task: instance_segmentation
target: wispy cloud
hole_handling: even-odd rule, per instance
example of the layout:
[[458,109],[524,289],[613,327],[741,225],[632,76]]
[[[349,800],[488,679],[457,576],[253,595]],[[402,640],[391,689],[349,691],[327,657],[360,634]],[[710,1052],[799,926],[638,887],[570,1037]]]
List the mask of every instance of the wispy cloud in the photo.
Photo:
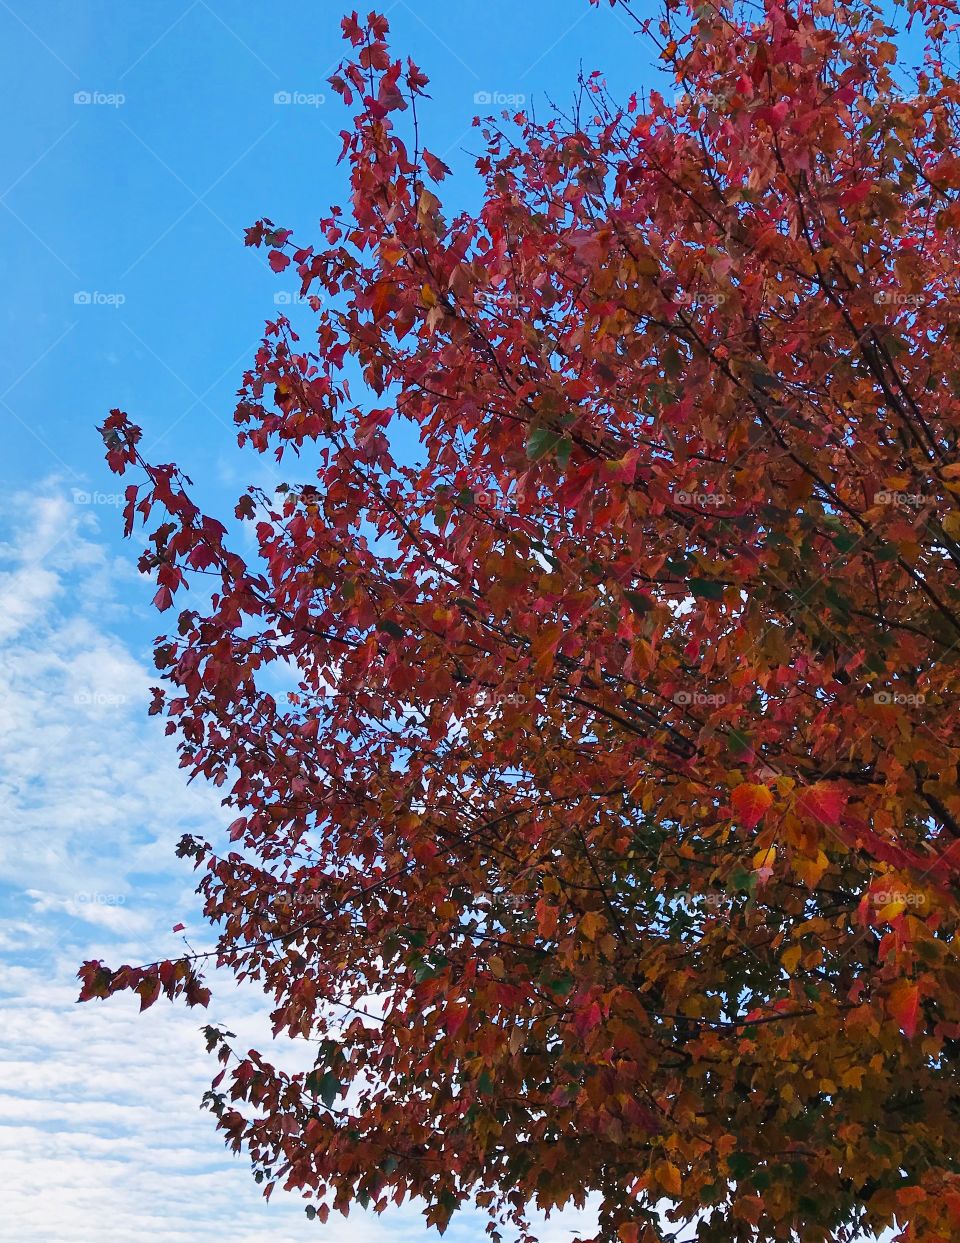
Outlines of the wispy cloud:
[[[204,1243],[215,1237],[240,1243],[412,1243],[440,1237],[425,1226],[415,1204],[376,1218],[360,1212],[318,1228],[306,1221],[301,1200],[277,1190],[268,1205],[261,1197],[245,1162],[228,1154],[199,1102],[216,1068],[204,1050],[200,1027],[210,1018],[237,1032],[244,1048],[271,1045],[264,997],[224,981],[216,988],[210,1016],[162,1002],[140,1017],[135,997],[77,1005],[76,966],[85,958],[138,962],[180,950],[171,925],[183,919],[204,945],[190,868],[173,856],[174,842],[190,827],[210,832],[228,819],[213,789],[185,785],[171,741],[145,712],[152,676],[138,636],[155,631],[154,618],[139,625],[127,601],[149,598],[129,561],[108,552],[96,507],[77,503],[68,487],[9,497],[0,508],[0,1003],[0,1173],[5,1190],[0,1239],[18,1243]],[[569,1243],[583,1218],[574,1214],[554,1216],[542,1236],[546,1243]],[[457,1243],[483,1238],[483,1218],[467,1213],[444,1237]],[[288,1065],[307,1051],[282,1039],[271,1054]]]

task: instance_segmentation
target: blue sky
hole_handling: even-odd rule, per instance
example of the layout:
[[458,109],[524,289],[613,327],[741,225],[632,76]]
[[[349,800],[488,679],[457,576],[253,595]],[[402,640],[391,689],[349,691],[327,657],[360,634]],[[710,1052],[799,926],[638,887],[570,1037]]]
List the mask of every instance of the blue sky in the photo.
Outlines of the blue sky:
[[[128,997],[77,1008],[74,974],[82,958],[143,962],[181,948],[170,927],[183,920],[192,945],[209,944],[197,919],[190,872],[172,853],[182,831],[226,822],[213,791],[183,785],[172,747],[147,715],[151,639],[160,627],[135,566],[136,548],[120,539],[119,482],[107,472],[95,426],[112,406],[123,406],[144,429],[147,457],[179,461],[212,513],[229,509],[248,482],[271,480],[271,464],[237,451],[231,417],[235,389],[280,295],[294,288],[242,244],[242,229],[264,214],[312,242],[315,220],[344,196],[344,170],[335,164],[346,114],[325,81],[341,54],[341,3],[268,5],[218,0],[50,0],[42,5],[0,0],[0,54],[7,118],[0,183],[5,351],[0,359],[0,409],[5,443],[0,494],[0,986],[0,1173],[4,1187],[2,1240],[135,1243],[139,1240],[404,1243],[431,1238],[414,1207],[374,1220],[361,1215],[320,1228],[305,1221],[300,1202],[279,1194],[266,1206],[243,1163],[226,1155],[209,1117],[196,1108],[211,1073],[193,1013],[161,1003],[140,1019]],[[618,13],[575,0],[402,0],[386,4],[394,45],[430,74],[433,99],[422,115],[424,141],[455,170],[445,189],[449,207],[476,205],[477,93],[523,95],[540,111],[570,98],[578,68],[605,70],[615,96],[654,81],[647,52]],[[221,987],[212,1016],[260,1047],[270,1042],[259,997]],[[544,1243],[560,1243],[590,1221],[573,1213],[546,1228]],[[481,1237],[480,1219],[469,1217],[450,1229],[454,1242]],[[275,103],[281,92],[325,101]]]

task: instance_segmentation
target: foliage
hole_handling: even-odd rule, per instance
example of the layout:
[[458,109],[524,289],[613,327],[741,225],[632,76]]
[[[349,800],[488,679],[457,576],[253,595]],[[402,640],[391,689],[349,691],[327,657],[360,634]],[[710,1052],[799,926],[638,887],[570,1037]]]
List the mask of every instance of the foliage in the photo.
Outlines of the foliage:
[[[958,83],[943,58],[953,10],[916,0],[908,14],[927,42],[924,69],[908,74],[889,18],[861,0],[770,0],[763,12],[671,4],[641,31],[656,48],[669,88],[618,108],[597,75],[583,80],[571,114],[485,121],[482,210],[447,217],[438,195],[447,167],[419,144],[420,69],[391,57],[384,17],[343,22],[352,52],[332,84],[357,116],[342,138],[353,186],[350,207],[323,220],[317,249],[264,220],[247,232],[278,272],[293,265],[316,312],[316,344],[304,348],[285,317],[270,324],[235,411],[240,441],[305,476],[271,496],[251,487],[235,508],[243,539],[197,509],[177,468],[144,462],[129,418],[115,410],[103,426],[111,468],[143,472],[127,490],[126,531],[164,510],[142,559],[165,611],[196,576],[213,576],[212,603],[185,611],[155,651],[164,682],[151,707],[178,736],[185,768],[221,786],[236,815],[225,846],[185,837],[217,938],[215,961],[273,994],[275,1031],[318,1042],[315,1071],[289,1075],[211,1025],[207,1040],[224,1065],[207,1098],[231,1147],[248,1152],[263,1183],[304,1190],[311,1216],[420,1196],[437,1226],[474,1197],[491,1211],[491,1228],[598,1192],[601,1239],[632,1243],[675,1237],[662,1212],[703,1241],[841,1240],[896,1224],[905,1240],[949,1240],[960,1230],[960,1118],[955,1080],[960,1034],[957,667],[960,636],[960,362]],[[135,968],[84,964],[83,998],[135,987],[146,1007],[162,993],[206,1005],[201,955]],[[297,691],[280,703],[267,688],[279,668],[296,670]],[[397,428],[417,430],[421,460],[397,460]]]

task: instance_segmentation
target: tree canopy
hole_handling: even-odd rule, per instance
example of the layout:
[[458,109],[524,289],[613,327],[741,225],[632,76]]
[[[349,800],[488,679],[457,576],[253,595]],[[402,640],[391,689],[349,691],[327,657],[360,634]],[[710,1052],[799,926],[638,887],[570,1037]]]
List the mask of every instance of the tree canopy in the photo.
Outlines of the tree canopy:
[[[310,245],[266,219],[246,233],[276,271],[295,270],[315,311],[316,337],[303,344],[284,315],[270,323],[235,408],[240,444],[280,461],[290,481],[272,494],[251,486],[226,524],[201,512],[180,469],[143,460],[138,426],[116,409],[102,427],[111,469],[127,474],[126,530],[150,528],[140,567],[156,579],[156,607],[184,609],[157,645],[153,711],[177,737],[184,769],[219,786],[235,815],[227,842],[183,837],[217,941],[214,952],[138,966],[83,965],[83,999],[135,988],[145,1009],[163,994],[205,1006],[204,964],[214,961],[273,996],[275,1032],[317,1042],[316,1068],[294,1075],[206,1028],[222,1068],[205,1099],[230,1146],[249,1155],[260,1182],[303,1191],[311,1217],[420,1196],[436,1226],[473,1201],[490,1210],[490,1232],[527,1231],[525,1212],[600,1197],[600,1241],[844,1241],[894,1225],[904,1240],[945,1243],[960,1234],[960,971],[955,944],[960,879],[957,684],[960,643],[960,142],[953,3],[919,0],[887,12],[861,0],[668,5],[636,27],[665,84],[618,104],[597,73],[579,82],[570,111],[481,122],[483,207],[455,214],[440,199],[448,168],[423,145],[424,73],[392,52],[384,16],[344,19],[349,55],[331,82],[354,117],[342,136],[353,191]],[[199,609],[181,594],[192,580],[214,586]],[[420,438],[416,461],[395,448],[403,426]],[[911,71],[903,50],[906,19],[923,63]],[[276,670],[292,671],[296,690],[277,699]]]

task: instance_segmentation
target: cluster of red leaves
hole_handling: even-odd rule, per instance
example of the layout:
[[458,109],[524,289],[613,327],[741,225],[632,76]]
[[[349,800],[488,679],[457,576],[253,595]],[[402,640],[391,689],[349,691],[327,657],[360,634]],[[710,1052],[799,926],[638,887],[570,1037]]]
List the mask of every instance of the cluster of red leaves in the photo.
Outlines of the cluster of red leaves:
[[[422,1196],[435,1225],[475,1197],[497,1223],[600,1193],[600,1239],[631,1243],[664,1238],[658,1203],[705,1241],[838,1240],[898,1222],[904,1240],[947,1241],[960,1230],[957,901],[960,876],[957,687],[960,641],[959,86],[939,57],[951,11],[923,0],[911,8],[928,41],[925,68],[905,87],[892,31],[867,5],[769,0],[762,17],[674,4],[645,28],[680,95],[614,107],[597,76],[584,80],[573,116],[486,123],[483,210],[447,219],[433,189],[448,169],[393,128],[413,124],[426,77],[390,55],[384,17],[343,23],[354,52],[331,83],[358,115],[342,137],[352,176],[351,210],[324,219],[319,250],[262,220],[246,236],[316,297],[316,347],[304,350],[285,318],[270,324],[236,410],[241,443],[307,468],[308,479],[269,496],[252,487],[236,507],[258,550],[253,566],[229,547],[226,527],[197,511],[176,468],[143,462],[136,428],[116,410],[103,427],[111,467],[147,472],[127,489],[127,528],[165,511],[142,560],[165,610],[198,572],[218,584],[209,609],[184,611],[155,654],[168,687],[154,692],[187,769],[223,787],[236,815],[226,848],[185,837],[217,935],[216,960],[275,996],[275,1031],[320,1042],[313,1073],[288,1075],[259,1054],[238,1055],[229,1092],[219,1090],[233,1055],[223,1032],[208,1030],[225,1066],[207,1099],[232,1146],[250,1153],[261,1181],[304,1190],[311,1215]],[[117,972],[86,964],[83,997],[130,988],[206,1001],[186,960]],[[296,670],[298,688],[281,704],[265,687],[274,661]],[[395,428],[414,427],[423,448],[415,465],[394,458]]]

